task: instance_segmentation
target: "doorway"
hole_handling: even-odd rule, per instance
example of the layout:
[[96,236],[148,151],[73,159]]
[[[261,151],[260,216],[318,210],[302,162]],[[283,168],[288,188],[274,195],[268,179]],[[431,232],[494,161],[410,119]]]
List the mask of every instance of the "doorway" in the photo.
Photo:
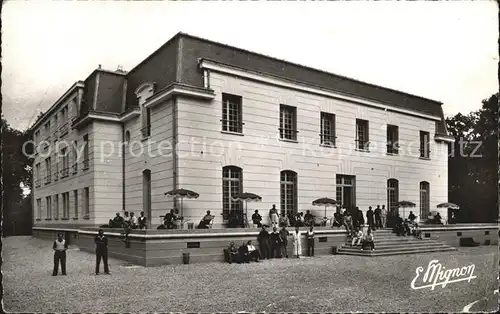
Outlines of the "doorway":
[[346,207],[352,214],[356,207],[355,188],[355,176],[337,175],[336,178],[336,199],[341,205]]

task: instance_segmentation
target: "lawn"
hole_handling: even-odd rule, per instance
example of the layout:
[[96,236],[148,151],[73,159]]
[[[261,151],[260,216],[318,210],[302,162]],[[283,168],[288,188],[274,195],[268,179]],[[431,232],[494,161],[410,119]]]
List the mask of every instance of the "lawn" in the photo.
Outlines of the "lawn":
[[[4,310],[18,312],[124,312],[167,311],[171,312],[216,311],[288,312],[292,311],[325,312],[337,311],[342,312],[360,311],[367,312],[452,312],[461,311],[467,304],[478,301],[470,311],[493,311],[497,306],[497,295],[492,294],[498,285],[498,249],[495,245],[472,248],[461,248],[455,252],[383,257],[365,257],[336,255],[297,259],[267,260],[261,263],[237,264],[211,263],[207,264],[173,265],[147,268],[128,264],[115,259],[109,259],[111,275],[94,276],[95,256],[72,247],[68,253],[68,276],[51,276],[53,255],[49,241],[27,237],[3,237]],[[477,278],[469,282],[451,283],[444,288],[413,290],[410,286],[418,266],[426,267],[431,259],[438,259],[446,268],[459,267],[474,264]]]

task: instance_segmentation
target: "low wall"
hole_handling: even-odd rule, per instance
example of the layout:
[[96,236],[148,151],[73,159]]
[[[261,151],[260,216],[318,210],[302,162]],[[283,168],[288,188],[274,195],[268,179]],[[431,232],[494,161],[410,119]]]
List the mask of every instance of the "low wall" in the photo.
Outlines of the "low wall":
[[[108,238],[108,255],[131,263],[146,266],[153,266],[169,264],[182,264],[182,253],[190,253],[190,262],[195,263],[224,261],[223,251],[232,240],[237,247],[250,239],[258,249],[257,237],[259,229],[219,229],[145,230],[133,230],[129,237],[129,244],[123,243],[122,229],[102,229]],[[465,225],[427,226],[421,226],[423,236],[457,247],[461,237],[471,237],[482,245],[498,245],[498,226],[494,224],[484,224],[480,225],[464,224]],[[58,232],[62,231],[71,245],[76,245],[83,251],[94,253],[94,238],[97,234],[98,228],[67,229],[61,228],[45,228],[33,227],[33,236],[52,240],[56,238]],[[340,247],[346,242],[347,234],[343,228],[315,228],[315,255],[327,255],[332,254],[332,246]],[[302,236],[302,254],[305,255],[307,249],[305,235],[306,228],[301,228]],[[293,246],[290,236],[288,246],[288,253],[292,256]]]

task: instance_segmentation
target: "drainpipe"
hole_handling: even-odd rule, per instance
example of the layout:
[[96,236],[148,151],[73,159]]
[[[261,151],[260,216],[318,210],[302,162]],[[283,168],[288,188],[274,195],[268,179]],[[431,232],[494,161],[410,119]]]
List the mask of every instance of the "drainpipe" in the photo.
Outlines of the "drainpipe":
[[[172,98],[172,130],[173,152],[173,185],[173,189],[177,189],[178,187],[178,158],[177,154],[178,134],[177,129],[178,125],[177,120],[177,95]],[[177,200],[174,199],[174,209],[177,209]]]

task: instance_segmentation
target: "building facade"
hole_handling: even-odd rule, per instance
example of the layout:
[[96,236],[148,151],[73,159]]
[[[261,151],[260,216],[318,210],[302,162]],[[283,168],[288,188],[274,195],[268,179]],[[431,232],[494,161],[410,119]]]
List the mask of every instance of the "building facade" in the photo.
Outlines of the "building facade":
[[[34,225],[103,225],[118,212],[145,212],[152,228],[160,223],[160,216],[173,208],[180,209],[185,222],[198,222],[208,209],[215,215],[214,225],[223,226],[230,212],[245,209],[246,205],[232,198],[240,192],[251,192],[262,196],[262,203],[248,203],[248,216],[257,208],[265,215],[271,206],[290,212],[311,210],[317,217],[325,215],[325,207],[312,207],[312,200],[323,197],[334,198],[349,207],[358,207],[366,212],[368,206],[385,205],[389,209],[402,200],[414,202],[417,207],[399,213],[407,215],[411,210],[422,219],[440,203],[448,201],[448,143],[454,140],[447,134],[441,103],[302,66],[180,33],[129,72],[97,69],[84,81],[77,82],[33,127],[38,150],[34,164]],[[200,193],[199,199],[178,201],[166,197],[163,193],[176,188],[185,188]],[[331,206],[326,211],[330,217],[334,210]],[[440,216],[447,217],[444,209]]]

